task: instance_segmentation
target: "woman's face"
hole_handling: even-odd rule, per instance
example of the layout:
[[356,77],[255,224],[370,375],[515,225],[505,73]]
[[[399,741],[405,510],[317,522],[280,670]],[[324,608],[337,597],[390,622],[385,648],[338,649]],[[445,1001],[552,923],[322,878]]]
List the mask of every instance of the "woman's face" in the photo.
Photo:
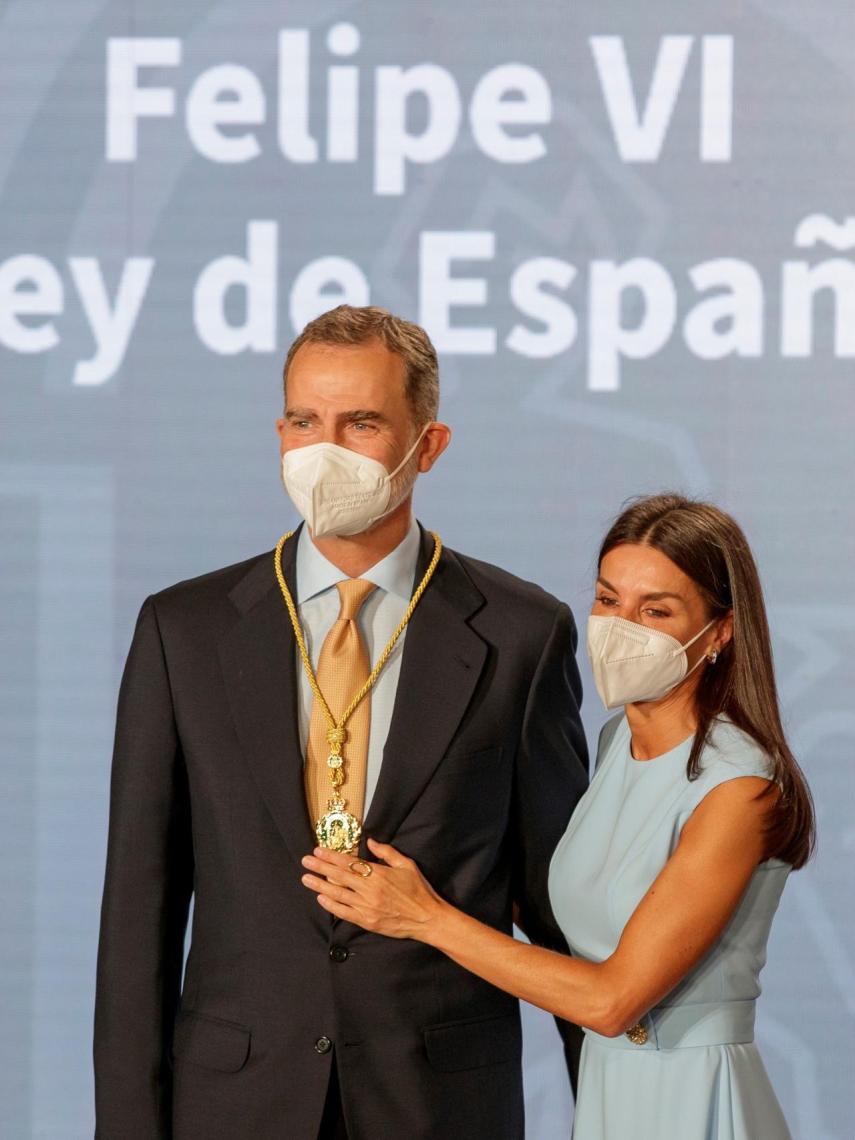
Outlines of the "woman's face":
[[[599,616],[617,616],[644,626],[650,626],[674,637],[684,646],[710,621],[711,615],[696,583],[679,569],[668,557],[651,546],[640,544],[621,544],[605,554],[601,564],[591,614]],[[690,668],[704,655],[714,649],[721,650],[731,636],[731,618],[727,617],[709,628],[686,652]]]

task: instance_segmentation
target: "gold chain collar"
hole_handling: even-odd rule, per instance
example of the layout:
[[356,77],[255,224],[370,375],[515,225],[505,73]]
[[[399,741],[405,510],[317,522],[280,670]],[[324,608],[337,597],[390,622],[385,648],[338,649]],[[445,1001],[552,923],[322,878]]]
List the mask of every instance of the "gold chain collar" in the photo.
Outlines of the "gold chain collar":
[[277,544],[275,552],[275,570],[280,589],[288,611],[303,667],[312,692],[328,724],[327,739],[331,749],[327,761],[332,791],[327,813],[316,823],[316,834],[320,845],[349,851],[357,843],[361,832],[361,823],[344,810],[346,802],[339,791],[345,781],[344,760],[341,749],[347,738],[346,724],[356,709],[373,687],[399,639],[406,628],[437,567],[442,551],[441,539],[436,533],[430,532],[434,542],[433,555],[422,579],[413,594],[406,611],[365,682],[349,704],[340,719],[336,721],[320,688],[309,656],[293,598],[287,585],[281,566],[281,555],[285,543],[295,532],[284,533]]

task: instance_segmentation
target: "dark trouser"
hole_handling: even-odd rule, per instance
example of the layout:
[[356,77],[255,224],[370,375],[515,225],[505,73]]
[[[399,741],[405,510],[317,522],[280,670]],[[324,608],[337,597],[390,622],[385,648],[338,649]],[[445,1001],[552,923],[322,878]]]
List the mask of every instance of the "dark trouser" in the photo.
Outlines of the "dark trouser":
[[348,1140],[348,1134],[345,1123],[341,1101],[340,1090],[335,1059],[333,1058],[332,1067],[322,1119],[318,1135],[318,1140]]

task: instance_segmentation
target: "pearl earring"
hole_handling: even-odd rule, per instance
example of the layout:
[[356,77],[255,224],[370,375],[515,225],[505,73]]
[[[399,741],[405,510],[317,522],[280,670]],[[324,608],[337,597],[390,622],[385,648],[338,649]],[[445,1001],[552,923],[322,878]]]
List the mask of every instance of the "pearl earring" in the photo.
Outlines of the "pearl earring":
[[710,664],[714,665],[718,658],[718,650],[713,649],[708,656],[708,660]]

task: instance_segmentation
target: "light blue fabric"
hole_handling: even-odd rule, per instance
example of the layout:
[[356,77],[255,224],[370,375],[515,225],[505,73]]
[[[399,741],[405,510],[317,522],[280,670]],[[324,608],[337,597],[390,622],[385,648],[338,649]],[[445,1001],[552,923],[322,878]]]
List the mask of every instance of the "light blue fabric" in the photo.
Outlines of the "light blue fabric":
[[[758,867],[725,931],[702,960],[641,1022],[647,1031],[647,1042],[636,1046],[625,1035],[612,1039],[585,1031],[573,1138],[584,1140],[788,1140],[790,1134],[754,1043],[754,1011],[771,923],[791,867],[771,859]],[[628,723],[622,714],[608,723],[601,734],[597,771],[551,860],[549,882],[552,907],[574,955],[600,962],[612,953],[628,920],[677,845],[683,825],[706,794],[721,783],[740,776],[769,776],[767,758],[752,740],[730,723],[718,724],[702,756],[700,778],[689,782],[685,771],[692,739],[648,762],[632,758]]]
[[[406,536],[391,553],[359,576],[379,587],[366,599],[360,611],[358,621],[371,665],[379,657],[404,615],[412,595],[420,545],[420,530],[414,519]],[[296,603],[310,658],[316,670],[323,640],[339,614],[340,603],[335,584],[347,577],[319,552],[304,525],[299,535],[296,562]],[[406,632],[403,632],[371,692],[371,715],[367,764],[364,815],[368,812],[378,779],[394,706]],[[313,695],[299,659],[298,718],[302,752],[305,758]]]

